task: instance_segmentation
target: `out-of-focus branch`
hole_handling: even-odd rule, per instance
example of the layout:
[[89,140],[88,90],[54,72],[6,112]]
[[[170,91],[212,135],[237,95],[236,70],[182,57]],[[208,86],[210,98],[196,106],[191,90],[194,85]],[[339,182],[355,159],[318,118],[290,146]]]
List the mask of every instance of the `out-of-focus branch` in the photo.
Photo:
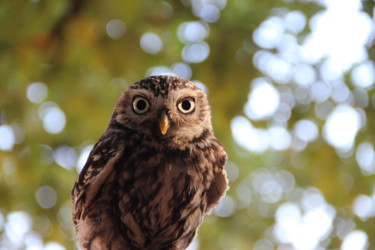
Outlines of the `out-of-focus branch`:
[[66,10],[64,14],[58,21],[54,26],[51,31],[51,37],[60,39],[62,38],[64,34],[64,30],[68,23],[77,16],[79,15],[83,8],[86,2],[86,0],[71,0],[71,1]]
[[[87,0],[71,0],[66,9],[64,13],[51,28],[50,31],[37,38],[36,42],[36,46],[40,49],[44,51],[50,51],[54,46],[55,50],[52,54],[58,53],[58,51],[64,43],[64,38],[65,30],[66,26],[70,23],[72,19],[76,18],[81,12]],[[56,55],[52,56],[56,58]]]

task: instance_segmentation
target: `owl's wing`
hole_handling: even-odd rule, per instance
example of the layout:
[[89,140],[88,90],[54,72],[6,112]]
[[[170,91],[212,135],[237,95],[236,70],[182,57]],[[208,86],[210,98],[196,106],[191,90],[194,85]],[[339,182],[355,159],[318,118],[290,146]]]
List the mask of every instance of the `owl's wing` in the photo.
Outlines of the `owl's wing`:
[[73,204],[73,219],[75,223],[80,219],[85,216],[88,208],[111,173],[114,169],[115,163],[119,161],[123,155],[125,148],[124,141],[120,138],[124,138],[120,134],[112,133],[105,133],[95,145],[90,153],[86,163],[81,172],[75,184],[71,193]]
[[212,211],[219,202],[220,198],[224,196],[228,188],[228,184],[226,170],[225,166],[227,159],[227,155],[224,149],[217,140],[213,145],[213,151],[215,161],[213,164],[213,171],[214,177],[207,192],[207,202],[206,213],[211,213]]

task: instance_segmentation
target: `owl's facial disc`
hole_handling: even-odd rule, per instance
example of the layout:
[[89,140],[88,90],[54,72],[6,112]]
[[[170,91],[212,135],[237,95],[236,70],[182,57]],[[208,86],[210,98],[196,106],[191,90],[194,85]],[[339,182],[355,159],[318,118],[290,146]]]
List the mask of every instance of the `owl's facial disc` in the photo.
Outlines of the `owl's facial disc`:
[[198,138],[199,139],[205,131],[212,132],[210,109],[206,94],[190,82],[180,79],[176,82],[168,76],[166,81],[163,77],[143,80],[136,83],[126,90],[115,107],[113,119],[118,123],[136,132],[141,135],[145,135],[150,141],[164,147],[182,147],[187,145]]

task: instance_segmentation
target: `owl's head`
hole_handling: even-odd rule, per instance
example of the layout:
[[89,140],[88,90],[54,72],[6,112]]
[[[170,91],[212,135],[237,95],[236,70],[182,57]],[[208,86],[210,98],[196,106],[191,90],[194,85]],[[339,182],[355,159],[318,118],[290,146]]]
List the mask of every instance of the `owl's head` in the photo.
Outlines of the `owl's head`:
[[206,94],[193,83],[181,77],[169,76],[150,76],[132,84],[122,95],[114,109],[113,119],[120,124],[141,134],[144,134],[167,146],[180,146],[198,139],[203,135],[212,132],[210,108],[208,102]]

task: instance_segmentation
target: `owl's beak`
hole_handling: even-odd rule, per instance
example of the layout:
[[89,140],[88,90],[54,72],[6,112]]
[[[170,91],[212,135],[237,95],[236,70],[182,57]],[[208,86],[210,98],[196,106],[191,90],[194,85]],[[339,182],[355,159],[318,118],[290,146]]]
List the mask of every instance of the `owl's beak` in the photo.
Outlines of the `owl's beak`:
[[170,125],[169,119],[165,113],[163,112],[160,119],[159,124],[160,130],[163,136],[164,135],[166,134],[168,129],[169,129]]

